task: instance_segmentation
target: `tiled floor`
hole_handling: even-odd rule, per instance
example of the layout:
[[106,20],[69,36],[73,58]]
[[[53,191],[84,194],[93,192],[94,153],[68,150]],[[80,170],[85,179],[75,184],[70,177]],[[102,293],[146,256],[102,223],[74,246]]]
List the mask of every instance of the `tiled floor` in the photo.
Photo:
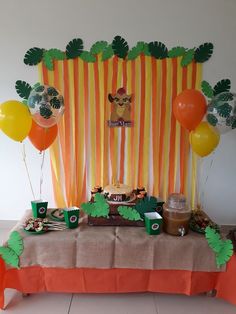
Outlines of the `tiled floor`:
[[[7,307],[5,311],[0,311],[0,313],[29,314],[105,314],[191,314],[236,314],[236,307],[222,300],[203,296],[197,296],[191,297],[180,295],[173,295],[152,293],[130,294],[114,294],[110,295],[104,294],[100,295],[96,294],[54,294],[47,293],[31,295],[27,297],[23,297],[19,292],[9,289],[5,292]],[[5,228],[0,221],[0,246],[3,239],[7,237],[11,224],[5,225]]]

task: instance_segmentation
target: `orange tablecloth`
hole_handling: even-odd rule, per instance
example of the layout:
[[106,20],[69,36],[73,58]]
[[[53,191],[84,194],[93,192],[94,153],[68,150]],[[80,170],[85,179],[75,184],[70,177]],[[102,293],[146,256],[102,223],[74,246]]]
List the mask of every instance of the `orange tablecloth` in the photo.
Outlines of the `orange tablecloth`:
[[236,255],[233,255],[231,259],[228,263],[226,272],[203,272],[179,270],[151,270],[129,269],[117,269],[119,268],[107,269],[77,268],[70,269],[56,268],[45,268],[37,266],[27,267],[20,269],[6,269],[3,261],[0,257],[0,308],[4,308],[4,288],[13,288],[25,293],[52,292],[85,293],[112,293],[141,292],[145,291],[150,292],[177,293],[190,295],[208,291],[214,289],[218,290],[216,296],[226,300],[236,305]]

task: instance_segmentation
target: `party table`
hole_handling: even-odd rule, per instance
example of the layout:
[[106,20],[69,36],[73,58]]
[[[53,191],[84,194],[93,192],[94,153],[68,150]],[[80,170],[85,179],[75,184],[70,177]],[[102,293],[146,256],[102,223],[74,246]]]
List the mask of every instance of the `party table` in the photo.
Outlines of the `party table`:
[[80,220],[79,227],[75,229],[49,232],[39,235],[26,234],[22,229],[22,222],[32,214],[28,210],[24,217],[13,229],[20,233],[24,242],[24,250],[20,258],[20,269],[16,269],[6,266],[0,258],[0,308],[4,308],[4,288],[11,288],[16,289],[24,293],[53,292],[84,293],[111,293],[142,292],[146,291],[153,292],[180,293],[190,295],[209,291],[215,289],[218,293],[215,295],[236,304],[236,255],[232,256],[226,267],[216,268],[214,252],[210,249],[204,236],[190,231],[188,235],[181,237],[175,237],[162,233],[157,236],[147,235],[143,227],[95,227],[87,225],[85,217]]

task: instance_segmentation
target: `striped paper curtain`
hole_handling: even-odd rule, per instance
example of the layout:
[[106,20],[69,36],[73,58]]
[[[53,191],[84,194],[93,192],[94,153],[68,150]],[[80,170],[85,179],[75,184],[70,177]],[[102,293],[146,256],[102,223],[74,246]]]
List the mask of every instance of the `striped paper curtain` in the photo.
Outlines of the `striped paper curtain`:
[[[50,149],[52,176],[56,203],[58,207],[80,205],[82,201],[88,200],[91,189],[96,185],[106,186],[115,179],[134,188],[141,185],[146,187],[149,195],[160,196],[165,200],[170,192],[183,192],[194,207],[195,200],[197,163],[196,156],[191,154],[188,137],[188,131],[184,130],[175,119],[172,113],[172,103],[178,93],[187,88],[199,89],[202,75],[202,65],[193,62],[185,68],[180,65],[180,58],[156,60],[152,57],[142,55],[133,60],[128,61],[115,57],[102,62],[99,56],[96,63],[87,63],[78,58],[73,60],[55,61],[53,71],[47,70],[43,65],[39,64],[40,79],[42,83],[54,86],[64,95],[65,103],[65,112],[59,124],[59,135]],[[128,94],[132,94],[132,115],[133,127],[123,127],[109,128],[106,121],[110,119],[111,105],[108,99],[108,94],[116,92],[119,87],[124,87]]]

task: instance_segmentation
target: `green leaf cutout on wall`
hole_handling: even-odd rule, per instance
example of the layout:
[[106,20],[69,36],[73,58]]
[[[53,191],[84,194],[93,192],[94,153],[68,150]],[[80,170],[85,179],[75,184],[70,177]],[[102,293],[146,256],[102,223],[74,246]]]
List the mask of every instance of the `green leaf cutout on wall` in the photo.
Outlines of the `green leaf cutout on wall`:
[[157,59],[163,59],[168,57],[168,50],[166,46],[161,42],[153,41],[155,42],[150,42],[148,45],[151,56],[152,56]]
[[102,61],[108,60],[110,58],[114,55],[114,51],[113,50],[112,45],[108,45],[105,49],[102,54]]
[[84,51],[80,54],[80,58],[84,61],[89,62],[94,62],[96,61],[96,57],[90,52],[88,51]]
[[202,81],[201,85],[201,89],[204,95],[209,98],[211,99],[212,98],[214,93],[213,90],[212,86],[206,81],[204,81],[206,80]]
[[0,247],[0,255],[5,262],[7,264],[13,267],[18,268],[19,268],[19,258],[17,254],[11,249],[7,247]]
[[83,43],[82,39],[78,38],[75,38],[68,43],[66,47],[66,53],[67,59],[72,59],[76,58],[80,56],[83,50]]
[[195,49],[193,48],[188,50],[187,50],[183,56],[181,60],[181,66],[185,67],[186,66],[190,64],[193,60],[194,56],[194,53]]
[[211,114],[207,114],[207,118],[206,116],[208,123],[209,121],[209,124],[213,125],[211,126],[216,126],[217,122],[218,124],[218,119],[214,116],[216,115]]
[[9,248],[12,249],[19,257],[23,252],[24,248],[23,241],[21,236],[17,231],[13,231],[10,235],[10,236],[7,242]]
[[53,59],[50,53],[48,52],[50,51],[45,51],[43,55],[43,60],[44,64],[48,70],[53,70]]
[[44,49],[39,48],[35,47],[30,49],[26,52],[26,53],[24,57],[24,63],[27,65],[36,65],[41,62],[41,61],[43,57]]
[[32,87],[26,82],[21,80],[17,80],[15,84],[16,91],[20,97],[24,99],[28,99],[29,96],[32,89]]
[[60,60],[64,60],[66,57],[65,53],[62,51],[58,49],[54,48],[52,49],[50,49],[46,52],[49,54],[50,54],[53,59]]
[[129,48],[128,44],[126,40],[120,36],[115,36],[115,37],[112,42],[112,47],[115,55],[119,57],[125,59],[128,53],[129,49]]
[[90,50],[91,53],[94,54],[98,54],[103,52],[106,48],[108,46],[108,42],[106,41],[98,41],[94,44],[93,44]]
[[206,62],[204,61],[210,60],[208,59],[212,56],[213,50],[213,44],[211,43],[205,43],[201,45],[196,49],[196,50],[194,54],[194,58],[196,62],[201,63]]
[[136,203],[135,208],[138,212],[142,218],[143,220],[144,218],[144,214],[146,213],[155,211],[158,205],[157,204],[157,198],[152,196],[150,197],[146,197],[143,199],[137,202],[137,205]]
[[179,57],[184,55],[186,51],[186,49],[184,47],[178,46],[173,48],[168,52],[168,56],[171,58]]
[[142,220],[140,215],[135,208],[130,207],[126,206],[119,206],[118,209],[119,214],[125,219],[129,220],[134,221]]
[[231,81],[228,79],[223,79],[218,82],[217,83],[214,87],[214,96],[215,96],[223,92],[229,92],[231,87]]

